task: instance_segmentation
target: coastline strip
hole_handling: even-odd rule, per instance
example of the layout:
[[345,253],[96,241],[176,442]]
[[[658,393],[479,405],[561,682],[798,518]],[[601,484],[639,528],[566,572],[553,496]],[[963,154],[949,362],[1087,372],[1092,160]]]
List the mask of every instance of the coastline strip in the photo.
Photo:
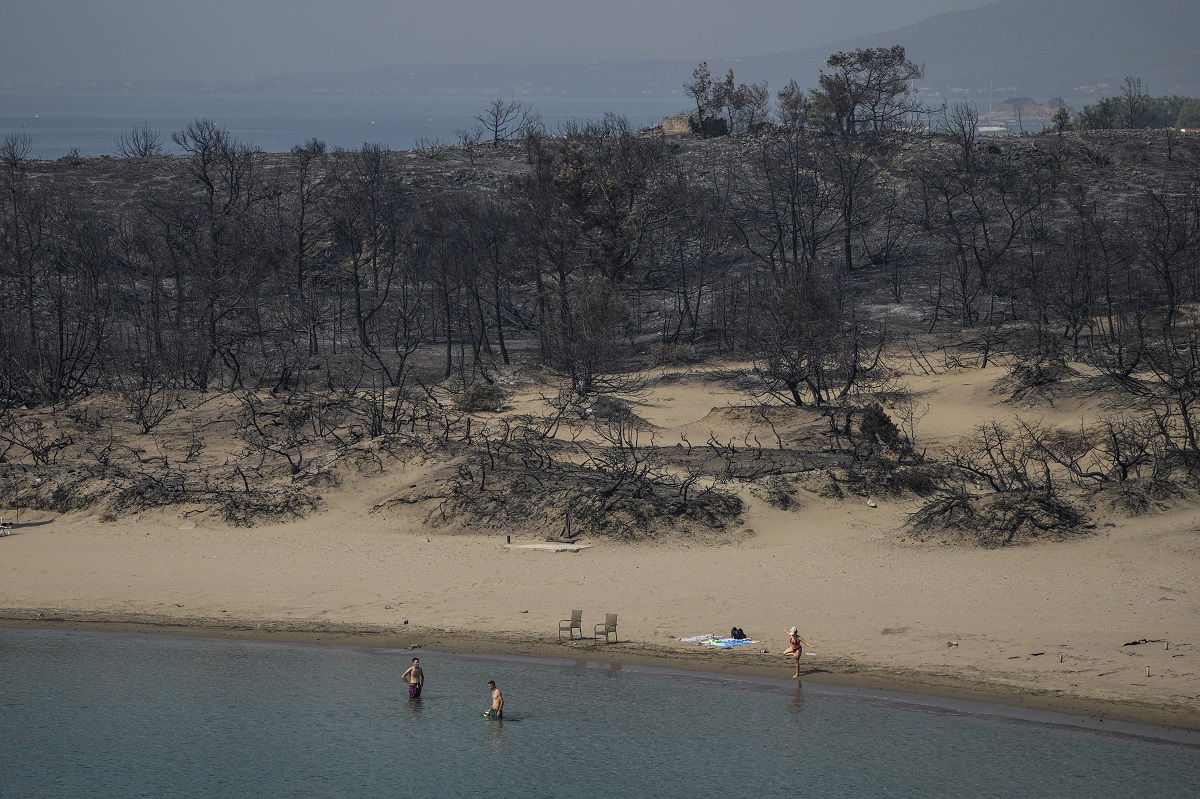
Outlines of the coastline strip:
[[[449,654],[585,663],[600,661],[622,667],[661,669],[719,677],[758,680],[776,679],[787,668],[762,653],[685,645],[671,646],[633,642],[597,644],[587,639],[567,643],[515,633],[334,623],[302,619],[249,620],[233,618],[180,617],[141,613],[90,613],[50,609],[0,608],[0,627],[19,629],[68,629],[349,646],[406,650],[421,649]],[[969,702],[977,712],[1159,738],[1200,747],[1200,708],[1193,703],[1157,704],[1053,691],[1027,691],[1018,685],[912,670],[898,670],[824,659],[802,675],[804,682],[886,698],[960,710]]]

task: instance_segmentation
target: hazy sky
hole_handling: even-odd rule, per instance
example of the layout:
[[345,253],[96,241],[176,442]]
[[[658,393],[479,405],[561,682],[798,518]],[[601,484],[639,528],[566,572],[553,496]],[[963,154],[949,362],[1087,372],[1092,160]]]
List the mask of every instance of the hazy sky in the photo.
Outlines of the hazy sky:
[[357,70],[402,63],[587,61],[593,59],[636,59],[656,57],[693,60],[763,54],[822,44],[855,35],[889,30],[941,12],[985,5],[986,0],[620,0],[159,0],[4,0],[0,41],[0,79],[239,79],[302,72]]

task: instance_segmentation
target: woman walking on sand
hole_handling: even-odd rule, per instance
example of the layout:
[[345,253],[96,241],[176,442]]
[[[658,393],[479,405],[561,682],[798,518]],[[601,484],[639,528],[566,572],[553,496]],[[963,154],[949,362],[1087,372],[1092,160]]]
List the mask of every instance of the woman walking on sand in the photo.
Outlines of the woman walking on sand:
[[807,646],[811,647],[811,644],[798,633],[798,628],[794,626],[789,629],[789,648],[782,654],[792,657],[795,662],[795,673],[793,678],[797,680],[800,676],[799,671],[799,665],[801,657],[803,653],[803,646]]

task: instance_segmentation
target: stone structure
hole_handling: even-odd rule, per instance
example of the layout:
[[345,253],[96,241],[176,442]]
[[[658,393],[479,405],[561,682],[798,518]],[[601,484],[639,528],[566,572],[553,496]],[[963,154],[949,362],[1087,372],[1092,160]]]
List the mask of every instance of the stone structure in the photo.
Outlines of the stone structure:
[[689,135],[693,132],[689,116],[685,114],[664,116],[662,123],[662,131],[664,135]]

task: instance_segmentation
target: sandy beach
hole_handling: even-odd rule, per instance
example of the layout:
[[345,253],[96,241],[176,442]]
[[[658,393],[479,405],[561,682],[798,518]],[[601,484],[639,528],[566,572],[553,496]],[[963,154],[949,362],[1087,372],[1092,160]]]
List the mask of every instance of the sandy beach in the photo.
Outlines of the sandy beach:
[[[0,543],[0,617],[6,625],[99,627],[557,657],[789,677],[793,664],[782,656],[788,627],[797,624],[817,655],[804,658],[803,679],[923,693],[1200,730],[1200,511],[1188,508],[1129,517],[1092,508],[1093,532],[1072,540],[987,549],[905,540],[901,524],[920,504],[917,498],[826,498],[807,492],[795,507],[781,510],[746,490],[744,524],[719,540],[629,544],[583,535],[579,552],[525,547],[538,539],[429,526],[421,503],[375,509],[388,497],[425,479],[431,467],[413,467],[348,481],[324,494],[324,509],[299,521],[240,529],[173,510],[103,521],[98,515],[27,512]],[[1017,413],[1055,424],[1077,424],[1092,411],[1084,404],[1058,403],[1036,413],[1003,405],[991,390],[1002,369],[950,372],[910,381],[931,406],[919,432],[934,447],[984,420]],[[644,395],[637,410],[662,436],[744,435],[746,425],[728,408],[746,398],[685,379]],[[559,640],[558,623],[580,608],[586,634],[609,613],[619,613],[619,643]],[[760,643],[729,652],[677,640],[706,633],[726,634],[735,624]]]

